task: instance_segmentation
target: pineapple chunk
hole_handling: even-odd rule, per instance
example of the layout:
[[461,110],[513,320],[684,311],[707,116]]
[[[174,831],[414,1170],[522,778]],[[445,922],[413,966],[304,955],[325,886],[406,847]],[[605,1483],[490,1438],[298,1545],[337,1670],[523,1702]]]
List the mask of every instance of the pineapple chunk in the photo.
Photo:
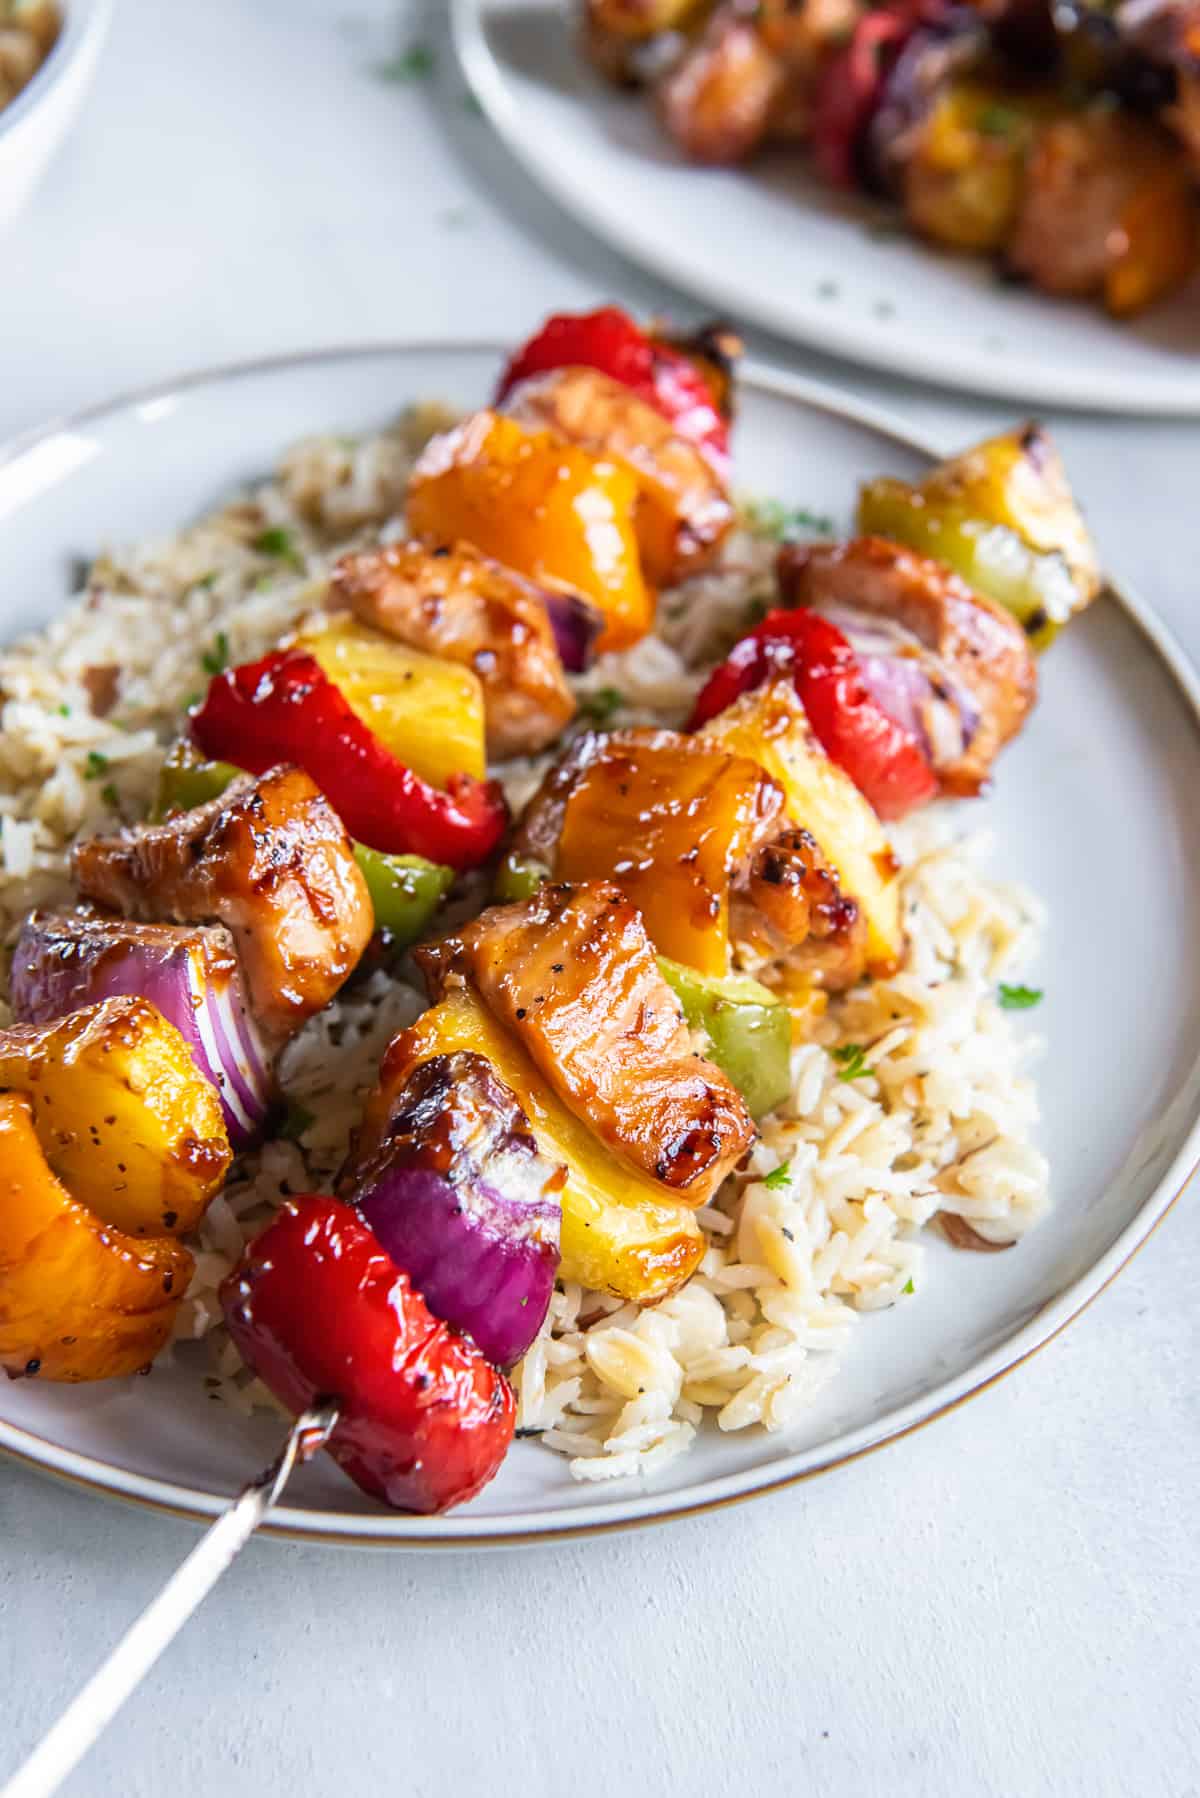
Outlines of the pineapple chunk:
[[386,1121],[390,1096],[417,1066],[435,1056],[468,1049],[484,1056],[524,1109],[540,1152],[567,1167],[567,1180],[562,1192],[562,1278],[646,1304],[656,1302],[672,1294],[692,1273],[705,1252],[705,1237],[687,1207],[663,1202],[654,1183],[618,1161],[544,1084],[521,1044],[493,1019],[474,992],[457,987],[393,1041],[385,1059],[380,1086],[369,1100],[355,1157],[367,1155]]
[[51,1169],[101,1222],[131,1236],[148,1237],[181,1234],[195,1227],[229,1167],[231,1153],[216,1088],[198,1071],[183,1035],[143,997],[112,998],[47,1023],[19,1025],[0,1031],[0,1085],[28,1096],[35,1133]]
[[177,1306],[188,1288],[194,1265],[190,1252],[173,1239],[135,1240],[104,1224],[59,1183],[47,1165],[34,1126],[30,1100],[14,1093],[0,1093],[0,1368],[10,1375],[74,1382],[130,1375],[147,1367],[168,1339]]
[[874,975],[893,971],[902,959],[903,945],[898,864],[876,813],[843,770],[829,759],[811,731],[804,709],[790,682],[776,681],[746,693],[708,723],[698,735],[734,753],[754,760],[784,788],[788,817],[811,833],[836,871],[843,892],[856,900],[866,920],[868,967]]
[[303,627],[294,642],[312,654],[355,711],[393,755],[423,779],[438,787],[445,787],[449,775],[460,772],[481,779],[486,773],[484,694],[479,677],[471,668],[409,647],[347,615],[336,615]]

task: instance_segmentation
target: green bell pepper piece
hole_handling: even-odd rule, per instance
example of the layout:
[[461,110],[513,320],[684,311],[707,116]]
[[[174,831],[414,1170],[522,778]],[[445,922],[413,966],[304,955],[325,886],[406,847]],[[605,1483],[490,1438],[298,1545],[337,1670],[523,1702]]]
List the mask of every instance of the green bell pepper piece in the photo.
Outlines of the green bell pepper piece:
[[530,898],[550,875],[550,870],[539,861],[511,852],[505,856],[497,870],[492,894],[497,902],[514,902]]
[[678,962],[659,956],[658,967],[681,1003],[688,1026],[706,1032],[711,1046],[711,1059],[740,1090],[753,1117],[760,1117],[782,1102],[790,1090],[791,1019],[786,1006],[762,984],[747,976],[708,977]]
[[193,809],[219,796],[242,771],[230,763],[207,760],[184,738],[172,747],[160,771],[157,798],[151,814],[151,822],[159,822],[172,811]]
[[377,927],[386,934],[395,948],[404,948],[421,937],[454,878],[453,869],[412,855],[388,855],[356,842],[354,849],[355,859],[365,879],[374,909]]
[[858,529],[865,534],[881,536],[945,563],[975,590],[1007,608],[1022,624],[1037,650],[1046,648],[1080,604],[1077,588],[1064,556],[1055,551],[1035,551],[1011,526],[990,522],[958,504],[927,497],[901,480],[881,477],[862,487],[858,513]]

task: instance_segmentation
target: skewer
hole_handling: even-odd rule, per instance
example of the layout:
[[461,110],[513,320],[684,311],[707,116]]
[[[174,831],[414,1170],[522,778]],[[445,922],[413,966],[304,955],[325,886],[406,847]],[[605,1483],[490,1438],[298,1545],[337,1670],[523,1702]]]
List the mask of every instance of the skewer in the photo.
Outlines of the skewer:
[[336,1401],[316,1402],[294,1422],[278,1457],[256,1478],[250,1482],[214,1524],[130,1628],[0,1794],[0,1798],[50,1798],[73,1771],[232,1562],[278,1500],[297,1463],[306,1461],[326,1443],[339,1415]]

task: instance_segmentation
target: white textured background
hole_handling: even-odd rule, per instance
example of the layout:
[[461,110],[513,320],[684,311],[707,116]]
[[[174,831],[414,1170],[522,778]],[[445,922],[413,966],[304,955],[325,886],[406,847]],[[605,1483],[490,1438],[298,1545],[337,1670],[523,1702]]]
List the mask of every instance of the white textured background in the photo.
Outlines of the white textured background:
[[[275,1794],[562,1798],[823,1793],[851,1798],[1199,1795],[1200,1225],[1189,1196],[1112,1290],[1044,1354],[961,1411],[864,1462],[752,1505],[623,1537],[495,1556],[369,1554],[254,1546],[68,1789],[76,1798]],[[583,234],[532,189],[469,108],[442,29],[441,8],[345,0],[118,0],[118,19],[84,118],[27,217],[0,246],[0,436],[180,369],[289,348],[426,334],[523,335],[546,310],[607,299],[696,311]],[[0,1464],[0,1777],[17,1761],[193,1540],[189,1526],[105,1504]],[[1143,588],[1200,660],[1196,535],[1200,426],[1052,417],[1110,566]],[[756,349],[892,404],[915,424],[965,440],[1004,410],[888,384],[757,339]],[[437,49],[432,78],[404,84],[378,71],[414,41]]]

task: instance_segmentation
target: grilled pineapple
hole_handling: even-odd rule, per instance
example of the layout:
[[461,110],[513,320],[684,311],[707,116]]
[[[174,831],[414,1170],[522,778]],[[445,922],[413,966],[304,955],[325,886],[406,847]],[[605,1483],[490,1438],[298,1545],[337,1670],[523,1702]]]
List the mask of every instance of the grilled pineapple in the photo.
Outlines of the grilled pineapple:
[[10,1375],[73,1382],[130,1375],[147,1367],[167,1340],[178,1304],[187,1291],[194,1265],[190,1252],[171,1238],[136,1240],[107,1225],[62,1186],[48,1167],[35,1127],[30,1099],[12,1092],[0,1094],[0,1368]]
[[304,628],[295,641],[312,655],[373,733],[401,762],[435,786],[444,787],[449,776],[457,771],[481,779],[486,773],[484,696],[480,679],[471,668],[404,645],[346,614]]
[[50,1168],[101,1222],[136,1238],[180,1234],[194,1228],[223,1179],[232,1158],[216,1088],[198,1071],[183,1036],[145,998],[112,998],[47,1023],[18,1025],[0,1032],[0,1085],[27,1096],[34,1130]]
[[903,950],[898,867],[877,815],[843,770],[830,760],[813,735],[801,702],[789,681],[777,681],[748,692],[704,726],[699,735],[736,754],[752,758],[783,787],[787,816],[810,832],[837,873],[842,891],[857,902],[867,925],[868,970],[879,975],[895,969]]
[[705,1240],[689,1209],[663,1202],[653,1182],[621,1163],[562,1104],[541,1079],[522,1046],[491,1015],[470,989],[455,989],[396,1039],[387,1053],[381,1086],[367,1106],[357,1155],[365,1154],[387,1117],[388,1096],[415,1067],[437,1055],[468,1049],[484,1056],[521,1104],[541,1153],[568,1169],[562,1196],[561,1277],[644,1304],[654,1303],[670,1295],[690,1276],[704,1253]]

